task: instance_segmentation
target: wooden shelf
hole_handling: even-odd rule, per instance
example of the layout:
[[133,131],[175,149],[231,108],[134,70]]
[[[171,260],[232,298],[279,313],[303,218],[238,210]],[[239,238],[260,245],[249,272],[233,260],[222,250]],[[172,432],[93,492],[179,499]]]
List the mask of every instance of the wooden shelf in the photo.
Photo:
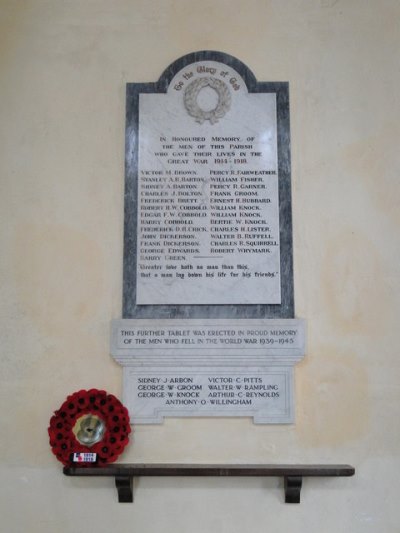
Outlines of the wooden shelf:
[[263,464],[249,465],[236,464],[230,465],[218,464],[113,464],[104,466],[76,466],[64,467],[63,473],[68,476],[103,476],[114,477],[117,490],[118,490],[118,502],[133,502],[133,478],[140,476],[216,476],[231,477],[235,476],[264,477],[284,477],[285,503],[300,503],[300,494],[303,477],[346,477],[355,475],[355,468],[349,465],[273,465]]

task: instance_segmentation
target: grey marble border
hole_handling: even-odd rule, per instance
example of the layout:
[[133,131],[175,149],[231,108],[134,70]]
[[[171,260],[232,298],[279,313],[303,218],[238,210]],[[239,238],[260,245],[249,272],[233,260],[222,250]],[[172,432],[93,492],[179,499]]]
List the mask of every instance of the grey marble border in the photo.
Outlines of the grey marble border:
[[[294,318],[292,235],[290,142],[289,103],[289,91],[287,82],[259,82],[245,64],[232,56],[216,51],[202,51],[185,55],[171,64],[163,73],[158,81],[153,83],[127,83],[126,99],[125,199],[124,230],[123,316],[124,318]],[[249,92],[256,93],[275,93],[277,101],[278,144],[280,235],[281,269],[281,304],[273,305],[136,305],[136,230],[137,208],[138,151],[139,93],[166,93],[171,79],[185,66],[202,60],[210,60],[224,63],[237,71],[245,81]]]

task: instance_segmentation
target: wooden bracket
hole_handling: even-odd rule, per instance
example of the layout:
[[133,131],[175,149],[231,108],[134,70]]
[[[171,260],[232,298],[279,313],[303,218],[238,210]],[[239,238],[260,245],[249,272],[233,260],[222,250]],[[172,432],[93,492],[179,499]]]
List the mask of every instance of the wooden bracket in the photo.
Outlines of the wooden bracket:
[[302,484],[302,476],[284,476],[285,503],[300,503],[300,495]]
[[118,501],[121,503],[133,503],[133,476],[115,476],[115,483],[118,493]]

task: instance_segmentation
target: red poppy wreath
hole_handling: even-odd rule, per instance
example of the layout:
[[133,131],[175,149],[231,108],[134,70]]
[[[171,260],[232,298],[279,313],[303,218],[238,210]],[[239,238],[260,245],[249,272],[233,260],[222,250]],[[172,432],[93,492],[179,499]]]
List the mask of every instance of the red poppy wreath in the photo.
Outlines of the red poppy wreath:
[[75,392],[69,396],[51,418],[48,430],[52,451],[60,462],[67,466],[72,463],[71,457],[76,453],[96,453],[97,462],[103,464],[114,462],[123,451],[129,440],[129,435],[131,431],[128,411],[116,397],[102,390],[92,389]]

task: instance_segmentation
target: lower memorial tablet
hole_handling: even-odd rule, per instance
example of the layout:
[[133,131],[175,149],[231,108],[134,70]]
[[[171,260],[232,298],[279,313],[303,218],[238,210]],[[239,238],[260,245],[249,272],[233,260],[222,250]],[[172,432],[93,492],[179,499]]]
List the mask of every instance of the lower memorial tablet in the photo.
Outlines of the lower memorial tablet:
[[292,373],[286,368],[277,367],[266,372],[259,368],[237,369],[217,368],[192,371],[185,369],[167,370],[160,368],[158,372],[134,369],[127,369],[127,378],[130,387],[128,403],[132,402],[133,423],[161,423],[166,416],[253,416],[256,423],[285,423],[292,419],[292,399],[288,392],[291,388]]
[[161,320],[123,319],[112,322],[111,351],[114,357],[124,368],[124,402],[128,407],[133,423],[161,423],[164,417],[185,416],[252,416],[256,423],[292,423],[294,414],[292,393],[293,365],[304,356],[305,342],[304,321],[299,319],[274,319],[270,320],[254,319],[167,319]]

